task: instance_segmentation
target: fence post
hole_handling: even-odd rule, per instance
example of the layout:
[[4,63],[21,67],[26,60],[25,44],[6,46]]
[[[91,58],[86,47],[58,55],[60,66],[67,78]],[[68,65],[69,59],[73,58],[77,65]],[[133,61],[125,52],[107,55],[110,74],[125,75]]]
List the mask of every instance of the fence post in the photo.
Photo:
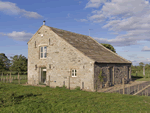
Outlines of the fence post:
[[82,91],[84,88],[84,82],[82,82]]
[[3,79],[3,71],[2,73],[2,81]]
[[49,88],[50,86],[50,75],[49,77]]
[[[143,90],[142,92],[142,97],[143,95]],[[142,90],[144,87],[143,85]]]
[[63,86],[65,86],[65,81],[63,81]]
[[8,73],[7,75],[7,78],[6,79],[8,84]]
[[67,78],[69,79],[68,82],[68,87],[70,90],[70,76]]
[[20,85],[20,76],[18,71],[18,82]]
[[10,77],[9,81],[11,84],[11,71],[10,73]]
[[124,78],[122,78],[123,86],[123,95],[124,93],[124,89],[125,87],[124,82]]

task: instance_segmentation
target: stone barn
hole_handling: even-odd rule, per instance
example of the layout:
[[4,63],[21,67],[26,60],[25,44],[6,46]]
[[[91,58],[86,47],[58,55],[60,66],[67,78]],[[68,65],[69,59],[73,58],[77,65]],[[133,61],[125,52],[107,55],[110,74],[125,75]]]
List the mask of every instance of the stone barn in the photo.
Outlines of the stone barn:
[[[123,76],[128,83],[131,79],[131,62],[125,59],[108,49],[103,46],[91,37],[85,35],[79,34],[64,30],[51,27],[45,25],[44,21],[43,24],[39,29],[28,42],[28,84],[34,84],[36,85],[41,83],[42,84],[50,85],[50,87],[55,87],[57,86],[62,87],[64,84],[68,88],[73,89],[79,86],[83,90],[92,91],[96,91],[96,83],[99,89],[100,88],[122,83]],[[99,75],[103,81],[100,82]]]

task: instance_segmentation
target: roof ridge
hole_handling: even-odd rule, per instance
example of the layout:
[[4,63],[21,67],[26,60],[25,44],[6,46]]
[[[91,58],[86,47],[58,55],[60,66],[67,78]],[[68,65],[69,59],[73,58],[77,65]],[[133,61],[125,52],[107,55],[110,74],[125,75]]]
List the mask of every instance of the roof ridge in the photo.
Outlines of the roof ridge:
[[88,37],[88,35],[85,35],[77,33],[70,31],[65,30],[53,27],[47,26],[49,27],[53,29],[53,28],[56,29],[66,32],[70,32],[70,33],[79,35]]

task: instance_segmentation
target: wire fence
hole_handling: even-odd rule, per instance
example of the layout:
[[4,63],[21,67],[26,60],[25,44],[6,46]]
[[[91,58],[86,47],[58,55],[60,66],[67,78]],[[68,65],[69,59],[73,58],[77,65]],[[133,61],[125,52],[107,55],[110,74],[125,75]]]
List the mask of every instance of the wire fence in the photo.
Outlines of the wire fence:
[[27,73],[25,72],[12,72],[8,71],[10,72],[6,71],[8,72],[1,72],[0,81],[2,83],[7,83],[20,84],[26,84],[27,82]]

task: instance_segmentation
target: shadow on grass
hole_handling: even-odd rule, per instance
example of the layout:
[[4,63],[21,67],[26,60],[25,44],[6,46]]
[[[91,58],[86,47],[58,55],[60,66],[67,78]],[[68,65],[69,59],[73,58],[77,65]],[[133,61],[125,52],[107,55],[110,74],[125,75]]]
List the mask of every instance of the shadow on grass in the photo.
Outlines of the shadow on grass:
[[137,79],[145,78],[140,76],[135,76],[131,75],[132,81],[139,80]]

